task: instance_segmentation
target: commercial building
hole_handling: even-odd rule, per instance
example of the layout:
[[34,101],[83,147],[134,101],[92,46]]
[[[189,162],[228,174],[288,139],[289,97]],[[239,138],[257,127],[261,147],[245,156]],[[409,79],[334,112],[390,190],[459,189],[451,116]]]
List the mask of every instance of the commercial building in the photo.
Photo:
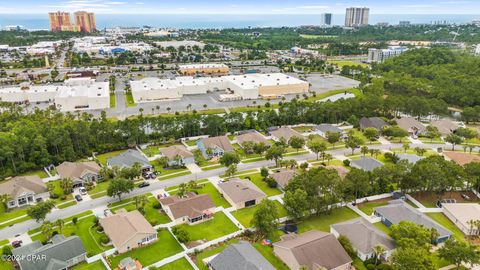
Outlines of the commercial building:
[[228,75],[229,73],[229,68],[228,66],[224,64],[219,64],[213,63],[211,64],[198,64],[180,65],[179,68],[179,73],[185,76],[191,76],[200,74],[205,75]]
[[74,13],[75,23],[76,27],[78,27],[79,31],[88,33],[95,32],[96,30],[96,26],[95,17],[94,13],[87,12],[83,11],[79,11]]
[[327,27],[332,25],[332,13],[324,13],[320,14],[320,26]]
[[351,7],[346,9],[345,22],[345,27],[355,27],[366,26],[368,25],[369,17],[369,8],[363,7]]
[[387,59],[398,56],[403,53],[407,51],[408,49],[407,47],[397,46],[391,46],[386,49],[368,48],[368,62],[382,62],[386,60]]
[[200,47],[198,48],[203,49],[205,45],[205,43],[197,41],[191,40],[183,40],[179,41],[174,40],[170,41],[167,41],[155,42],[155,45],[164,49],[169,48],[167,47],[172,47],[176,49],[177,49],[183,46],[184,47],[187,49],[192,48],[195,46]]

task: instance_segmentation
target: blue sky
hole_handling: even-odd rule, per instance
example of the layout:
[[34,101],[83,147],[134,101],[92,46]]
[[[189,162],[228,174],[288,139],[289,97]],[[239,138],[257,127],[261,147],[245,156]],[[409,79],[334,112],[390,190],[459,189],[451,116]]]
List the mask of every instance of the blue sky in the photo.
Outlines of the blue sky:
[[177,13],[206,14],[304,14],[317,14],[325,12],[344,13],[347,6],[367,6],[371,8],[371,13],[381,14],[480,14],[480,0],[446,0],[442,1],[428,0],[399,0],[395,1],[385,0],[367,0],[363,1],[355,0],[328,1],[294,0],[203,0],[199,1],[187,0],[166,1],[162,0],[37,0],[0,0],[0,13],[44,13],[56,10],[72,11],[83,10],[99,13],[122,13],[141,14],[166,13],[173,14]]

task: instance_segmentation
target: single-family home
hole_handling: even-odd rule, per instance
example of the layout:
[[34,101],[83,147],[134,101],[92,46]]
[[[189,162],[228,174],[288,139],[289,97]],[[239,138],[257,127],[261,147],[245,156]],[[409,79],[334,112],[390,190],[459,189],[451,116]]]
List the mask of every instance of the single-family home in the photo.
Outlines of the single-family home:
[[157,231],[152,226],[138,210],[128,212],[120,210],[114,214],[100,219],[99,222],[103,228],[105,233],[110,239],[114,247],[119,253],[123,253],[135,248],[151,243],[157,240]]
[[160,151],[161,155],[166,157],[168,160],[168,165],[171,166],[184,166],[186,165],[195,163],[195,161],[193,153],[188,150],[185,146],[181,145],[175,145],[160,149]]
[[257,204],[266,197],[266,194],[250,181],[246,179],[244,180],[237,178],[233,178],[223,183],[219,183],[218,186],[220,192],[223,196],[235,209],[239,209],[256,205]]
[[300,133],[288,127],[282,127],[272,130],[269,131],[269,132],[273,139],[274,139],[277,141],[283,140],[288,143],[291,138],[293,137],[297,137],[304,138],[304,136]]
[[327,270],[350,270],[352,265],[352,260],[339,242],[333,234],[332,234],[314,230],[299,234],[289,234],[281,236],[281,241],[277,242],[273,244],[274,250],[274,254],[279,258],[292,270],[298,270],[304,267],[310,270],[326,269]]
[[426,129],[426,127],[420,122],[414,118],[412,117],[403,117],[395,120],[398,126],[402,129],[406,131],[414,138],[415,138],[425,133]]
[[397,154],[399,160],[406,160],[410,163],[414,164],[425,157],[421,156],[420,156],[413,154],[408,154],[402,153],[404,154]]
[[448,159],[458,164],[459,165],[463,166],[470,163],[475,162],[480,163],[480,156],[472,154],[467,153],[455,152],[443,152],[443,155]]
[[372,171],[376,168],[384,166],[383,165],[383,163],[375,159],[370,157],[365,157],[363,156],[359,159],[350,161],[350,166],[359,169],[361,169],[368,172],[368,171]]
[[381,118],[377,117],[372,117],[368,118],[366,117],[362,117],[359,122],[360,129],[363,130],[367,128],[374,128],[378,130],[378,131],[382,131],[388,124]]
[[236,270],[240,269],[251,270],[276,270],[249,242],[245,241],[240,241],[236,243],[229,246],[213,258],[208,264],[209,268],[213,270]]
[[271,144],[263,135],[258,132],[254,130],[252,131],[243,133],[236,136],[237,143],[241,146],[243,147],[243,144],[246,142],[251,142],[255,144],[260,144],[262,143],[267,146],[271,146]]
[[375,246],[380,245],[385,248],[385,252],[381,256],[384,260],[388,259],[395,248],[395,241],[383,232],[378,229],[369,222],[362,218],[355,219],[344,222],[331,225],[331,233],[335,235],[337,238],[342,235],[349,239],[353,247],[356,251],[360,259],[364,261],[368,259],[376,256],[374,250]]
[[100,174],[101,167],[97,163],[92,161],[84,162],[70,162],[66,161],[56,167],[56,169],[61,179],[72,179],[74,187],[79,186],[83,186],[85,183],[95,181],[101,177]]
[[439,132],[443,137],[449,135],[459,128],[459,125],[456,123],[450,120],[446,119],[442,119],[440,120],[432,121],[430,124],[431,126],[436,127]]
[[277,183],[277,184],[280,189],[284,189],[288,184],[290,181],[296,174],[295,170],[282,170],[280,171],[269,175],[269,177],[273,178]]
[[107,159],[107,165],[108,167],[112,167],[116,166],[120,168],[130,168],[134,166],[134,165],[138,163],[140,165],[141,171],[149,171],[153,168],[149,161],[147,157],[144,156],[141,152],[137,150],[130,149],[116,156]]
[[50,243],[44,245],[39,241],[35,241],[12,250],[13,255],[18,259],[14,263],[22,270],[58,270],[69,269],[73,266],[86,260],[86,250],[81,240],[78,236],[74,236],[66,237],[61,234],[58,234],[53,236]]
[[473,221],[480,221],[480,205],[477,203],[442,203],[443,213],[466,235],[479,235],[480,232],[476,226],[471,223]]
[[329,124],[322,124],[318,125],[313,128],[313,132],[325,138],[326,138],[328,132],[333,133],[338,133],[343,134],[344,132],[344,131],[336,126]]
[[209,158],[217,157],[221,156],[226,152],[231,152],[235,151],[227,136],[218,136],[216,137],[211,137],[198,140],[197,143],[198,148],[201,152],[204,157]]
[[160,198],[159,201],[164,211],[170,218],[176,224],[180,224],[184,223],[193,224],[207,220],[212,217],[215,210],[215,206],[209,194],[202,194],[198,195],[192,192],[185,194],[184,198],[176,195]]
[[34,175],[30,176],[18,176],[6,181],[0,183],[0,195],[9,195],[9,200],[6,204],[8,208],[22,207],[28,205],[35,204],[42,201],[48,200],[50,194],[46,185],[39,176]]
[[402,200],[393,200],[395,201],[390,201],[388,205],[375,208],[373,213],[377,216],[380,217],[382,222],[388,227],[394,224],[398,224],[402,221],[407,221],[415,223],[429,229],[434,228],[438,231],[439,235],[435,242],[436,243],[440,243],[445,241],[451,237],[452,233],[448,230],[427,216],[423,213],[409,205]]

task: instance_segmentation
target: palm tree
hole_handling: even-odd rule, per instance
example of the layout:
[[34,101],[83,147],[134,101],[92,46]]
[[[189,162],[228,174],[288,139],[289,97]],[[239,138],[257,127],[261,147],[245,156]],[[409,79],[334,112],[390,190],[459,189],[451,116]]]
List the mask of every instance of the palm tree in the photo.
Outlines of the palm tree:
[[60,185],[65,195],[71,194],[73,191],[73,181],[69,178],[63,178],[61,181]]
[[53,226],[52,225],[49,221],[45,221],[41,226],[41,229],[40,227],[42,234],[46,237],[46,241],[49,241],[52,235]]
[[369,149],[367,146],[362,146],[361,148],[361,152],[364,156],[368,153]]
[[332,154],[328,153],[325,154],[325,158],[327,161],[327,166],[329,163],[333,158]]
[[373,251],[375,254],[375,266],[377,263],[379,258],[386,252],[386,248],[382,245],[380,244],[376,244],[378,245],[374,246]]
[[55,221],[54,224],[55,226],[59,228],[60,233],[62,233],[62,231],[65,221],[63,219],[59,219]]
[[404,150],[405,154],[410,147],[410,144],[406,142],[407,143],[403,143],[403,146],[402,146]]

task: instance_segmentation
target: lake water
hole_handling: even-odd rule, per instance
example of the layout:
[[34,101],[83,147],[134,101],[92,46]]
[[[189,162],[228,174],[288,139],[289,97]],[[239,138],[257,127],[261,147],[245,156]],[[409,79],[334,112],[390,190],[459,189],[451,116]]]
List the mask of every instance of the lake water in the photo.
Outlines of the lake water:
[[[302,15],[296,14],[274,15],[270,14],[260,15],[231,15],[213,14],[160,14],[96,14],[97,27],[100,29],[107,27],[126,26],[135,26],[140,27],[146,25],[155,27],[178,28],[194,28],[198,29],[213,28],[234,28],[257,27],[274,27],[289,26],[312,25],[319,25],[320,15]],[[370,14],[370,24],[375,24],[379,22],[387,22],[391,24],[398,24],[399,21],[409,21],[412,23],[430,23],[433,21],[446,21],[454,23],[468,23],[476,19],[480,19],[480,15],[468,14],[470,15],[440,14],[415,14],[411,15],[405,14]],[[24,26],[28,29],[49,29],[48,14],[0,14],[0,28],[9,25],[20,25]],[[333,24],[338,25],[343,25],[344,19],[344,14],[333,14]]]

